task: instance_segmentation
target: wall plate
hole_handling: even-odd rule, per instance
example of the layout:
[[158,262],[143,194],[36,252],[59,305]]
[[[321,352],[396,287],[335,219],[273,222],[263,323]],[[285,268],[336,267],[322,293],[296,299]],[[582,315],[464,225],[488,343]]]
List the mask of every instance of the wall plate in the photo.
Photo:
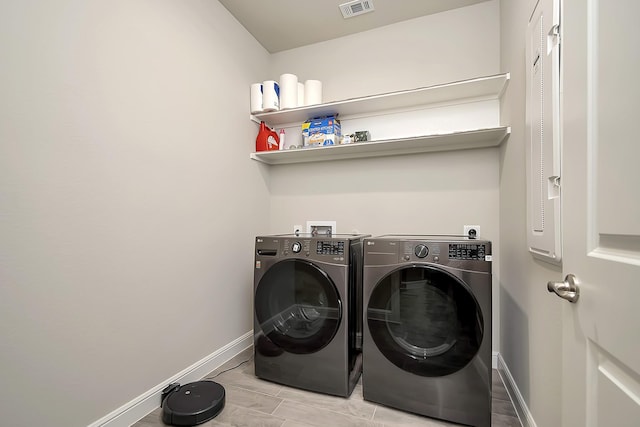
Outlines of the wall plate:
[[315,220],[313,221],[307,221],[306,223],[307,233],[314,235],[333,235],[337,234],[336,221],[323,221]]

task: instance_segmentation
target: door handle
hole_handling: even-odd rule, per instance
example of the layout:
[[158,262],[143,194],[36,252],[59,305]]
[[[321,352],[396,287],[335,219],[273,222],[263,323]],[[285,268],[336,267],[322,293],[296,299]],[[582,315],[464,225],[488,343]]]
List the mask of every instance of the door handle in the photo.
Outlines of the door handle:
[[574,303],[579,299],[579,281],[576,276],[572,274],[568,274],[565,278],[563,282],[553,282],[551,281],[547,283],[547,288],[549,292],[553,292],[559,296],[559,297],[569,301],[569,302]]

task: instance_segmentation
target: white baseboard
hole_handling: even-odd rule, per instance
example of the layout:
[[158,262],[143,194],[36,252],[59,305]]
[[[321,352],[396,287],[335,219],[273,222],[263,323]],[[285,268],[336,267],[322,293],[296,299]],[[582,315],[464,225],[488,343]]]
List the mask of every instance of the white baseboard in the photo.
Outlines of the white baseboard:
[[159,407],[160,403],[162,390],[169,384],[176,382],[182,384],[198,381],[230,359],[253,344],[253,330],[247,333],[219,349],[175,375],[167,379],[151,389],[102,418],[92,423],[87,427],[125,427],[129,426]]
[[509,370],[502,356],[498,352],[497,357],[497,365],[498,372],[503,382],[516,411],[518,417],[523,427],[537,427],[532,415]]

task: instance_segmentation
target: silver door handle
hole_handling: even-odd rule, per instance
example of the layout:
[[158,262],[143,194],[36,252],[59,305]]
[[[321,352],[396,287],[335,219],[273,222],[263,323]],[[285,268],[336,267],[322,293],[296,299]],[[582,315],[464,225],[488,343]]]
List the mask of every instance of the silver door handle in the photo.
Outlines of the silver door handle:
[[548,291],[556,293],[559,297],[574,303],[579,299],[579,281],[576,276],[572,274],[568,274],[563,282],[554,282],[550,281],[547,285]]

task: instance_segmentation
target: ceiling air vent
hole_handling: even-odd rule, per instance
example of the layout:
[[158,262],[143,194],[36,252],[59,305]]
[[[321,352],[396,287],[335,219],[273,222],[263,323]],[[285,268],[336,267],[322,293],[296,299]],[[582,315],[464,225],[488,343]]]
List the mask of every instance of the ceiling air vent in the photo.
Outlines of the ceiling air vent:
[[357,0],[338,5],[341,11],[344,18],[349,18],[366,13],[374,11],[374,7],[371,0]]

